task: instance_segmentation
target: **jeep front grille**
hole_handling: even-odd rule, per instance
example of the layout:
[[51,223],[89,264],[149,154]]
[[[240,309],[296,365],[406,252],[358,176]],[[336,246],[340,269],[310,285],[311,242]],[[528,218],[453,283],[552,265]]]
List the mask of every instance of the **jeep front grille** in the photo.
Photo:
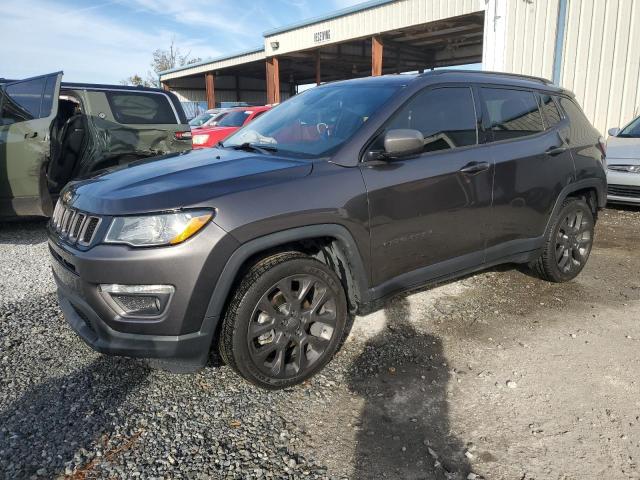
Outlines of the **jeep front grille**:
[[51,227],[62,239],[71,244],[78,244],[84,246],[90,245],[94,239],[98,227],[101,221],[100,217],[90,215],[67,206],[58,200],[51,221]]

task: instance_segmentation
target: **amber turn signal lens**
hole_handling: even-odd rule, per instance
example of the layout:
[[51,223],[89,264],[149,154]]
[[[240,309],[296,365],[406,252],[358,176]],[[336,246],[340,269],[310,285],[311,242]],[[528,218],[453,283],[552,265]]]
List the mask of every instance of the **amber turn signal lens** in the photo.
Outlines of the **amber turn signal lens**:
[[171,239],[169,243],[173,245],[180,243],[186,240],[192,236],[205,226],[212,217],[211,213],[191,218],[182,232],[177,235]]

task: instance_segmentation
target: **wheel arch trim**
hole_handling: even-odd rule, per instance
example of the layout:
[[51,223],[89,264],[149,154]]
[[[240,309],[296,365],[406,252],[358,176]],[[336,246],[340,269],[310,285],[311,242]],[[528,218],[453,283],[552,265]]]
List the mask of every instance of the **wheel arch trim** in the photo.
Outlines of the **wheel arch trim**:
[[603,208],[606,204],[607,195],[606,192],[606,186],[602,180],[594,178],[590,179],[585,179],[573,182],[563,188],[557,198],[552,212],[547,221],[547,224],[545,230],[545,236],[549,231],[554,219],[559,212],[565,199],[573,193],[587,189],[592,189],[596,191],[597,208]]
[[[205,316],[205,322],[210,321],[217,322],[221,315],[239,271],[249,258],[264,251],[293,242],[328,237],[336,239],[340,252],[340,260],[348,264],[350,280],[347,285],[354,290],[348,293],[360,302],[366,302],[368,291],[368,277],[355,240],[346,227],[338,224],[318,224],[275,232],[252,240],[243,244],[234,251],[227,261],[220,276],[217,281],[209,302]],[[204,324],[202,330],[206,329]]]

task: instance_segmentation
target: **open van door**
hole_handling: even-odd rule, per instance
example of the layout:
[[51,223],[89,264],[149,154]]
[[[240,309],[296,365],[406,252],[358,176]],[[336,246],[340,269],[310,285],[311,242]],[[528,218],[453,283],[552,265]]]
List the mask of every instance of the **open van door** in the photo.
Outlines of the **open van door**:
[[39,215],[50,216],[54,207],[47,187],[46,168],[50,154],[50,128],[57,114],[62,71],[0,85],[0,217]]

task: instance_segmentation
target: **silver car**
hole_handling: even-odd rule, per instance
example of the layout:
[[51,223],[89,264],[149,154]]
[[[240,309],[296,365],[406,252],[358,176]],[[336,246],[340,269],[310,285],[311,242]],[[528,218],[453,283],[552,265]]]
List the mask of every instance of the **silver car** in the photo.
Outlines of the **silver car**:
[[607,158],[608,170],[607,174],[608,184],[608,201],[614,202],[640,205],[640,117],[636,117],[633,121],[623,128],[613,128],[608,131],[610,136],[607,142]]

